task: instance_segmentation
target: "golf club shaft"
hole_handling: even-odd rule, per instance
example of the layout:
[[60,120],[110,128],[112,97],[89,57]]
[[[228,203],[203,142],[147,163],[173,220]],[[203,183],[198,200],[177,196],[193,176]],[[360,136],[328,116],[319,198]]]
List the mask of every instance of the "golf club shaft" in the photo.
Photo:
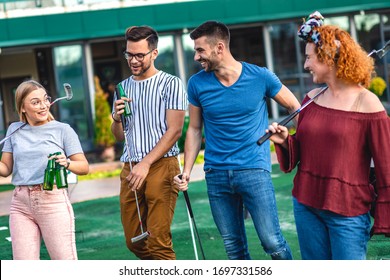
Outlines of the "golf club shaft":
[[183,191],[183,192],[185,199],[188,211],[189,211],[193,226],[194,226],[195,231],[198,241],[200,249],[202,254],[203,260],[206,260],[202,244],[199,233],[197,229],[196,223],[194,217],[192,210],[192,209],[189,197],[187,191]]
[[27,123],[25,123],[23,124],[10,134],[0,141],[0,145],[1,145],[14,134],[21,129],[27,125]]
[[[186,201],[186,207],[189,223],[190,229],[194,252],[195,258],[197,260],[199,260],[197,247],[195,237],[195,235],[193,227],[192,219],[191,217],[193,216],[192,209],[191,210],[191,214],[187,203]],[[180,153],[178,156],[178,162],[180,169],[181,173],[182,172],[182,167],[180,157]],[[182,178],[182,174],[181,174],[178,176],[181,180]],[[188,194],[187,195],[188,197]]]
[[[328,87],[326,86],[312,98],[310,99],[303,105],[297,110],[288,116],[278,124],[284,126],[288,123],[293,119],[307,106],[319,95],[323,93]],[[383,58],[387,53],[390,49],[390,39],[384,46],[384,47],[379,50],[375,50],[371,51],[368,55],[370,57],[375,54],[376,54],[379,59]],[[271,132],[269,132],[265,134],[257,141],[258,146],[262,144],[271,137],[273,133]]]
[[[138,199],[137,192],[135,189],[134,192],[136,203],[138,217],[141,231],[141,235],[136,236],[131,239],[132,243],[134,243],[142,240],[146,238],[150,235],[150,231],[144,231],[141,217],[139,204]],[[130,157],[130,149],[126,133],[126,125],[125,121],[127,120],[128,126],[130,123],[129,121],[123,114],[118,115],[120,116],[122,128],[124,135],[125,143],[127,151],[128,160],[130,171],[131,173],[132,171],[132,163]],[[120,93],[117,85],[115,92],[116,96],[118,100],[121,99]]]
[[144,232],[141,218],[139,206],[137,192],[138,191],[134,190],[134,193],[136,201],[137,212],[138,214],[139,222],[141,230],[142,235]]
[[[187,191],[183,191],[184,196],[186,203],[187,209],[190,215],[192,223],[194,227],[196,235],[198,240],[199,246],[201,250],[202,256],[204,260],[206,259],[205,256],[199,233],[198,232],[195,220],[193,213],[191,204],[188,193]],[[182,175],[181,173],[178,177],[181,179],[182,179]]]

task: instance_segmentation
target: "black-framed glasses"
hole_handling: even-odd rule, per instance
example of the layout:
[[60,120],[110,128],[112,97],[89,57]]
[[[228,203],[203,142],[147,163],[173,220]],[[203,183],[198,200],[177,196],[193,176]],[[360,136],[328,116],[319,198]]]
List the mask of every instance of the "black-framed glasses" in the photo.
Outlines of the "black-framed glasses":
[[125,58],[129,60],[132,60],[134,58],[138,61],[140,62],[143,61],[145,56],[151,53],[154,49],[150,50],[149,52],[145,53],[141,53],[133,54],[129,52],[125,51],[123,53]]

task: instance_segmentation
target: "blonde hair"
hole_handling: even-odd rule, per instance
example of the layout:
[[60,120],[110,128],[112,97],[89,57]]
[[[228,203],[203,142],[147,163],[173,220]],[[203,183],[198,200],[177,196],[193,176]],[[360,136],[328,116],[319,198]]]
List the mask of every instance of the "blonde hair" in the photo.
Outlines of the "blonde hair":
[[[39,83],[33,80],[28,80],[23,82],[17,87],[15,95],[16,109],[19,116],[21,122],[27,123],[28,122],[25,114],[22,110],[24,102],[27,96],[33,91],[39,89],[43,89],[46,93],[46,89]],[[49,112],[48,117],[48,121],[50,121],[54,120],[54,119],[53,115]]]
[[351,37],[349,33],[336,26],[328,25],[327,25],[314,28],[320,33],[320,43],[316,47],[316,51],[319,61],[331,66],[336,66],[336,77],[347,82],[355,84],[359,84],[367,88],[374,73],[374,61],[360,45]]

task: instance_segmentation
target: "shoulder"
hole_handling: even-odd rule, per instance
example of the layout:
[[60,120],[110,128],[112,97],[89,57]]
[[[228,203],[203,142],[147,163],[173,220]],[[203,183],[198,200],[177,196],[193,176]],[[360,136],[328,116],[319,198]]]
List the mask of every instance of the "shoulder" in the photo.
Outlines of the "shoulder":
[[307,97],[310,98],[312,98],[322,90],[325,88],[316,88],[314,89],[313,89],[307,93]]
[[62,131],[68,132],[69,131],[74,131],[72,127],[69,124],[57,121],[58,120],[54,120],[49,123],[48,129],[54,128],[58,129]]
[[180,81],[182,80],[178,77],[169,73],[165,72],[161,70],[159,72],[159,76],[157,76],[161,78],[159,79],[162,79],[170,81],[174,80],[177,81],[177,80]]
[[203,82],[208,79],[212,77],[212,74],[209,72],[207,72],[202,69],[198,72],[194,74],[189,78],[188,82],[189,86],[190,84],[194,84]]
[[376,95],[370,91],[366,89],[362,89],[364,90],[361,93],[361,99],[360,106],[361,106],[359,111],[365,113],[372,113],[379,112],[385,110],[385,109],[382,103]]
[[25,125],[25,123],[20,121],[15,121],[17,122],[14,122],[10,124],[8,129],[9,131],[13,131],[24,125]]
[[241,62],[244,70],[247,71],[253,72],[258,74],[259,73],[263,73],[261,74],[268,73],[272,73],[268,68],[259,66],[257,65],[246,62]]

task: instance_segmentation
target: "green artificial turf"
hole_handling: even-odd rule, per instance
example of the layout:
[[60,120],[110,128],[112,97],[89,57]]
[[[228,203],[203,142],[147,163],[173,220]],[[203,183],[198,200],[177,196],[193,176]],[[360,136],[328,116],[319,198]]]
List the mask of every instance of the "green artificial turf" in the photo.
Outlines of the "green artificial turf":
[[[118,197],[112,197],[73,204],[76,218],[76,236],[78,255],[80,260],[136,260],[133,254],[126,248],[120,218]],[[216,228],[211,215],[204,181],[191,183],[188,192],[193,210],[196,224],[207,260],[223,260],[227,259],[222,240]],[[300,259],[299,249],[292,210],[291,191],[293,174],[283,174],[279,171],[279,167],[275,164],[273,172],[273,177],[281,227],[284,235],[292,250],[295,259]],[[178,260],[191,260],[195,259],[188,217],[183,193],[180,193],[172,226],[173,243]],[[368,259],[390,258],[390,238],[384,238],[380,236],[376,236],[369,242]],[[246,220],[249,249],[253,259],[271,259],[263,251],[256,234],[251,219]],[[11,243],[6,239],[9,237],[8,216],[1,216],[0,221],[0,227],[6,227],[5,231],[0,229],[0,260],[12,260]],[[50,259],[43,243],[41,253],[41,259]],[[202,259],[199,245],[197,245],[199,258]]]

